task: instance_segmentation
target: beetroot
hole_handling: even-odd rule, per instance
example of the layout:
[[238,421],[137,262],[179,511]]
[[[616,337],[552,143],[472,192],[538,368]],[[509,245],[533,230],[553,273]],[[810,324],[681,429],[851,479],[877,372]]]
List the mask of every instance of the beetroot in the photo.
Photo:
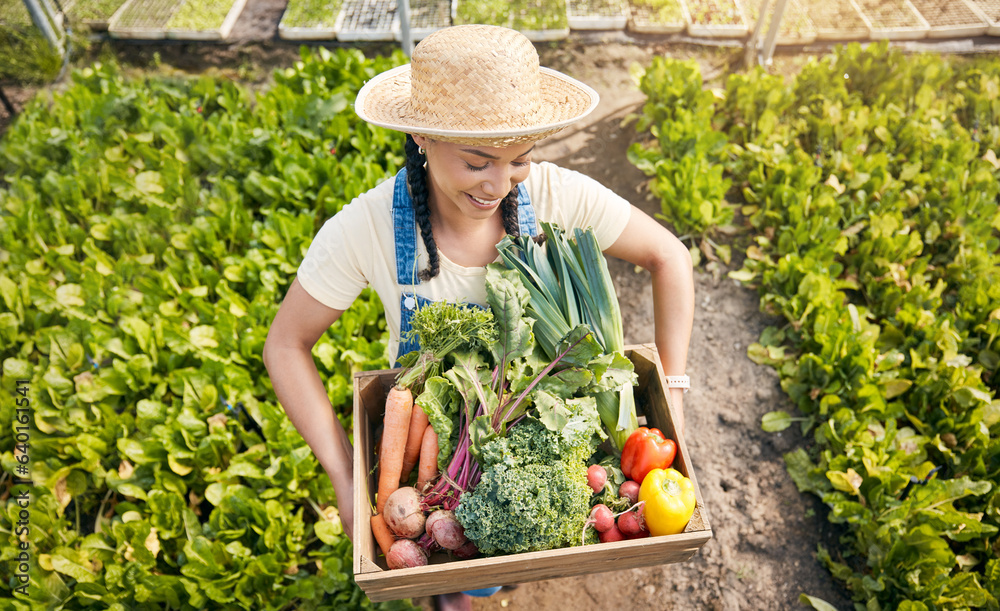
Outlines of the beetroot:
[[411,539],[399,539],[394,542],[389,551],[386,557],[389,569],[408,568],[428,565],[428,556],[425,550],[421,546]]
[[433,538],[436,543],[444,549],[451,550],[456,550],[466,543],[467,539],[464,533],[464,528],[456,518],[453,512],[449,510],[440,509],[431,513],[425,524],[425,529]]
[[461,559],[469,559],[478,555],[479,551],[474,542],[468,539],[463,545],[453,551],[455,556]]
[[400,487],[392,493],[387,499],[384,510],[384,518],[388,526],[397,536],[408,539],[419,537],[425,531],[425,517],[421,508],[420,495],[414,487]]

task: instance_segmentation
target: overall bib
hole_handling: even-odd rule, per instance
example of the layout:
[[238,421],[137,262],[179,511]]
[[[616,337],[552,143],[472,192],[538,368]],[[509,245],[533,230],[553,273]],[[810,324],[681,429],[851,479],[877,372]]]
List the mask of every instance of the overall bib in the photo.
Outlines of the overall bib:
[[[418,242],[420,238],[413,205],[406,180],[406,171],[405,167],[397,173],[394,186],[393,205],[394,234],[397,269],[397,283],[404,288],[400,298],[401,325],[400,330],[400,342],[397,354],[397,366],[399,357],[419,348],[418,339],[408,337],[412,328],[411,319],[417,308],[430,303],[430,300],[417,294],[414,289],[420,282],[416,259]],[[517,185],[518,201],[518,221],[521,235],[537,236],[537,226],[536,217],[526,189],[522,183]],[[482,597],[490,596],[501,590],[500,586],[466,591],[468,595]]]
[[[419,236],[419,230],[415,217],[415,213],[406,180],[406,169],[404,168],[397,173],[394,186],[393,205],[394,235],[397,272],[397,283],[404,288],[400,298],[401,325],[400,330],[400,342],[396,359],[420,347],[416,338],[407,338],[411,329],[411,318],[416,309],[430,302],[430,300],[417,294],[414,289],[420,282],[416,259]],[[522,183],[517,185],[518,201],[518,219],[521,235],[536,236],[538,231],[535,213],[528,196],[527,190]]]

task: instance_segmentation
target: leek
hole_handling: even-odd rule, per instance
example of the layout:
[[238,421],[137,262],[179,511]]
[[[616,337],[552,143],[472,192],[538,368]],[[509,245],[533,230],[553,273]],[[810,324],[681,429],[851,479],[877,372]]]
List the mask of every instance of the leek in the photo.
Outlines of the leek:
[[[506,237],[497,245],[503,264],[518,273],[531,298],[525,313],[535,319],[533,330],[538,344],[549,359],[554,359],[559,344],[575,326],[583,324],[589,328],[606,355],[620,354],[622,358],[616,364],[628,363],[629,373],[632,365],[624,357],[624,339],[621,310],[606,261],[592,229],[575,229],[571,239],[559,226],[549,223],[540,223],[546,239],[542,245],[529,237]],[[616,448],[620,451],[628,437],[637,427],[633,387],[634,375],[629,375],[628,380],[611,389],[597,394],[597,405],[603,423]]]

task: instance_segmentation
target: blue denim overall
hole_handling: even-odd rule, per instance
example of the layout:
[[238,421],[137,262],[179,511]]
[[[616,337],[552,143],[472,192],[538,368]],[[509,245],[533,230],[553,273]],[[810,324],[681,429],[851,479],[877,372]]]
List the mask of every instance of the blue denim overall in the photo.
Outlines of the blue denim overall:
[[[396,174],[393,201],[394,238],[397,267],[397,283],[403,287],[415,287],[420,281],[418,274],[416,255],[419,237],[415,214],[406,179],[406,171],[405,167]],[[400,342],[397,354],[397,358],[419,348],[418,339],[408,337],[412,328],[411,317],[417,308],[427,304],[430,300],[417,294],[412,288],[404,288],[401,294],[400,301],[401,324],[400,329]],[[536,217],[526,189],[522,183],[517,186],[518,192],[518,220],[521,235],[537,236]],[[499,591],[501,587],[494,587],[464,591],[468,595],[480,597],[490,596]]]
[[[396,174],[393,199],[393,212],[395,248],[397,271],[397,283],[403,287],[414,287],[420,283],[416,257],[419,237],[419,230],[415,217],[415,213],[406,180],[406,169],[404,168]],[[407,338],[411,329],[411,317],[417,308],[427,304],[430,300],[417,294],[412,288],[404,288],[400,297],[401,324],[400,329],[400,342],[397,354],[397,358],[419,348],[418,338]],[[528,196],[527,190],[522,183],[517,185],[518,195],[518,219],[521,235],[536,236],[538,231],[535,213]]]

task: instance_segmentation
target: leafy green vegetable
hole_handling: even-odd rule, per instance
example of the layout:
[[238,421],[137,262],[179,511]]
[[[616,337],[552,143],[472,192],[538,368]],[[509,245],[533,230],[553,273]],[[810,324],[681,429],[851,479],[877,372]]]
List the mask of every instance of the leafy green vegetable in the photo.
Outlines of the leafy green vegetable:
[[483,476],[473,490],[463,494],[455,513],[465,529],[465,533],[485,555],[527,552],[568,546],[578,544],[583,525],[589,515],[592,490],[587,486],[586,462],[597,446],[600,423],[592,406],[592,416],[579,415],[589,424],[583,424],[574,432],[554,432],[539,421],[529,418],[512,428],[507,436],[494,439],[484,446],[482,454],[484,469]]
[[[730,276],[758,288],[762,309],[785,322],[767,329],[747,352],[754,361],[774,367],[799,415],[773,411],[761,421],[765,430],[781,430],[797,420],[815,443],[785,454],[787,469],[800,490],[817,495],[829,507],[829,519],[846,529],[836,552],[820,549],[819,558],[849,588],[859,608],[938,609],[997,608],[1000,579],[993,542],[1000,531],[998,462],[1000,311],[999,173],[1000,64],[994,59],[958,59],[926,54],[908,55],[883,43],[862,48],[853,44],[805,65],[791,81],[756,70],[726,78],[724,94],[711,96],[693,69],[668,59],[646,74],[643,90],[667,93],[649,106],[646,124],[660,136],[675,129],[674,115],[709,116],[728,144],[713,162],[739,190],[726,196],[740,201],[747,234],[746,258]],[[662,164],[651,149],[635,158],[638,163]]]
[[[497,245],[504,265],[517,275],[530,296],[526,311],[533,319],[532,328],[541,348],[550,359],[558,353],[558,345],[574,328],[583,325],[592,332],[605,353],[612,357],[593,370],[603,392],[597,395],[598,411],[616,447],[620,450],[628,436],[637,428],[633,389],[634,379],[632,364],[624,356],[624,340],[621,311],[606,261],[592,229],[582,230],[577,227],[571,240],[560,227],[549,223],[541,223],[545,237],[544,247],[529,237],[506,237]],[[582,365],[589,363],[594,355],[587,355]],[[571,354],[566,362],[574,362]]]

